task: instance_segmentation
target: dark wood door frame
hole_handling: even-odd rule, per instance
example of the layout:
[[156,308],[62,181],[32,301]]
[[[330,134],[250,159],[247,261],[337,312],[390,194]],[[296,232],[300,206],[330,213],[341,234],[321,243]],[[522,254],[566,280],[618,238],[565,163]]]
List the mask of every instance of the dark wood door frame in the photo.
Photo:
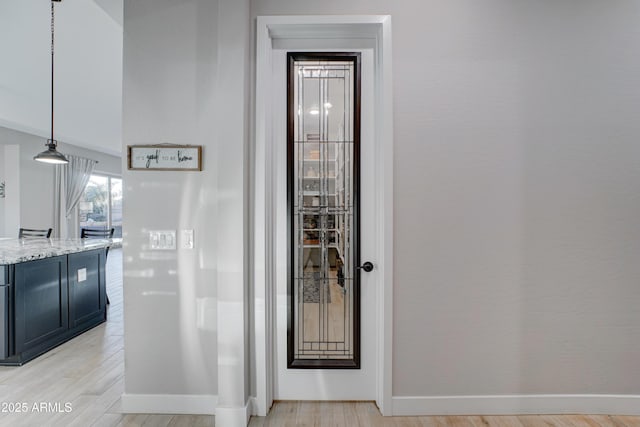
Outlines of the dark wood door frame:
[[[287,52],[287,243],[288,298],[287,317],[287,368],[316,369],[360,369],[361,363],[361,338],[360,281],[361,270],[357,268],[361,263],[360,254],[360,141],[361,115],[361,54],[357,52]],[[353,351],[354,359],[296,359],[294,352],[295,338],[294,327],[295,301],[294,292],[295,280],[293,244],[294,228],[294,162],[294,123],[297,110],[294,106],[294,63],[301,60],[307,60],[329,62],[353,62],[354,68],[354,79],[353,156],[353,237],[354,247],[353,286],[353,330],[354,336]]]

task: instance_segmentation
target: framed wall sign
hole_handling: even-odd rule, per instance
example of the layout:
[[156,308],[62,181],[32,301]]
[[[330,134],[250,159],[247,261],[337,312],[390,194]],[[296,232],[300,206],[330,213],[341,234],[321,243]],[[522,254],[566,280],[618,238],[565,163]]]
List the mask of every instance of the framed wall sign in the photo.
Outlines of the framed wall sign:
[[128,170],[152,170],[175,171],[202,171],[202,146],[158,144],[160,145],[134,145],[128,146],[127,154],[128,158]]

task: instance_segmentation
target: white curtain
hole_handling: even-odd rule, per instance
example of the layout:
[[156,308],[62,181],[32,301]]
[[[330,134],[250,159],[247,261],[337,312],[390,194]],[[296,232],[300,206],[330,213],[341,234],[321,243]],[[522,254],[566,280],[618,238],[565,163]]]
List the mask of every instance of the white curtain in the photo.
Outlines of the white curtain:
[[95,167],[97,161],[70,155],[65,155],[70,162],[65,165],[55,165],[54,190],[54,225],[53,236],[62,238],[77,237],[77,231],[73,225],[75,222],[73,216],[74,210],[80,199]]

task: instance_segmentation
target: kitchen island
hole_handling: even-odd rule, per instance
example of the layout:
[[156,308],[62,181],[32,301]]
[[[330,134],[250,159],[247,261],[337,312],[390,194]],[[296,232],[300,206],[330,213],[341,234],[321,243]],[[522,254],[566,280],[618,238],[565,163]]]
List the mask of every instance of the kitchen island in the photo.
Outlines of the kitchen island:
[[105,276],[106,250],[111,244],[111,240],[93,239],[4,239],[0,240],[0,365],[20,365],[59,345],[106,320],[106,280]]

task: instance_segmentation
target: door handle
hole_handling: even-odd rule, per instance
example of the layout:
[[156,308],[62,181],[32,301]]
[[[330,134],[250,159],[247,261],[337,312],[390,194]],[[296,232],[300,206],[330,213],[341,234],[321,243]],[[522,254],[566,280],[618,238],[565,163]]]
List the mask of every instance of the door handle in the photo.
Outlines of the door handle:
[[357,269],[361,269],[365,271],[366,272],[370,272],[374,269],[374,265],[370,262],[368,261],[357,267]]

